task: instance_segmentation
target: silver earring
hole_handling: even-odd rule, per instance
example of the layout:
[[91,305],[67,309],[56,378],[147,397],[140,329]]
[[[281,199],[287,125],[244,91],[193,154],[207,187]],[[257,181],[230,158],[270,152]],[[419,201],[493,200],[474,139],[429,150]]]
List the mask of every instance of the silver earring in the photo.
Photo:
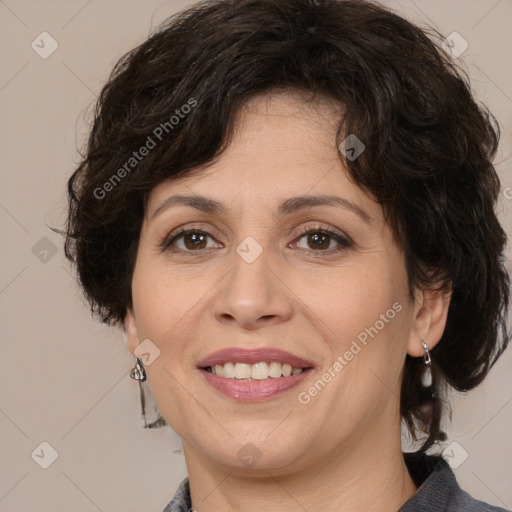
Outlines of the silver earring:
[[428,346],[422,339],[421,344],[424,350],[423,358],[424,362],[424,368],[421,379],[422,383],[424,387],[430,387],[432,384],[432,372],[431,368],[432,362]]
[[139,359],[137,358],[135,367],[131,370],[129,374],[131,378],[140,382],[144,382],[146,379],[146,375],[145,370],[143,366]]
[[150,429],[163,427],[167,424],[163,417],[159,416],[156,420],[148,424],[147,422],[145,410],[146,408],[146,402],[143,389],[142,384],[146,379],[146,373],[141,361],[137,358],[135,367],[130,371],[129,376],[133,379],[138,381],[140,394],[141,412],[142,418],[144,423],[143,428],[148,428]]
[[142,382],[146,381],[146,375],[145,370],[142,364],[137,357],[135,367],[130,371],[129,376],[134,380],[138,381],[139,385],[140,398],[141,408],[141,412],[144,424],[144,428],[149,428],[146,420],[145,409],[145,401],[144,392],[142,386]]

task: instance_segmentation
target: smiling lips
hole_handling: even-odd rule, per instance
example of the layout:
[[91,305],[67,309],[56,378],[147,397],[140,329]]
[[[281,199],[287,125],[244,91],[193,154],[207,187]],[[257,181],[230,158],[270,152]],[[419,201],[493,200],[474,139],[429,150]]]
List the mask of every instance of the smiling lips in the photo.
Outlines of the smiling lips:
[[305,378],[314,367],[312,363],[288,352],[276,349],[252,349],[230,348],[213,353],[201,361],[198,366],[208,383],[224,394],[232,398],[245,401],[260,401],[268,399],[296,385]]

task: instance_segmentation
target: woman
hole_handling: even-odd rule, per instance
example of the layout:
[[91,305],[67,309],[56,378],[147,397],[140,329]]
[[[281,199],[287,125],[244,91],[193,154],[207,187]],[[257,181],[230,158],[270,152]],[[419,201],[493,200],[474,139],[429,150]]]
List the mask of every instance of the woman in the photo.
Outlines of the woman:
[[[448,387],[466,391],[480,384],[509,341],[506,317],[510,284],[502,260],[506,237],[493,211],[500,184],[492,163],[500,135],[489,114],[475,103],[465,78],[420,29],[383,8],[358,0],[222,0],[197,4],[167,22],[144,43],[121,59],[101,94],[85,157],[69,182],[70,209],[65,247],[93,310],[105,323],[122,326],[137,363],[130,375],[140,383],[147,380],[163,418],[181,436],[188,475],[165,510],[326,510],[330,511],[503,510],[476,500],[460,489],[448,464],[438,455],[425,455],[445,438],[440,426]],[[419,445],[416,452],[403,454],[401,444],[402,422]]]

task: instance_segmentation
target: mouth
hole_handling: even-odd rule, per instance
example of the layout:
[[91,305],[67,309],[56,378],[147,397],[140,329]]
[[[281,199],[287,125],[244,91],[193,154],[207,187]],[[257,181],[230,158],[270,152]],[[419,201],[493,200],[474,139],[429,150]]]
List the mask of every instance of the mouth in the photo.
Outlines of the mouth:
[[299,384],[314,370],[314,364],[302,358],[285,351],[270,349],[259,349],[251,350],[234,348],[220,351],[210,355],[199,363],[198,368],[208,384],[224,395],[237,400],[250,402],[267,400]]

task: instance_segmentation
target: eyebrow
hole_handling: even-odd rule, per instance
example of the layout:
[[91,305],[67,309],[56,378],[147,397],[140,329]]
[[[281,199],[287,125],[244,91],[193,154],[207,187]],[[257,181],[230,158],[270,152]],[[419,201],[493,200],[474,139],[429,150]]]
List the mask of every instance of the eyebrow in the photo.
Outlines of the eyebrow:
[[[277,211],[280,216],[290,214],[305,209],[317,206],[337,206],[352,212],[362,219],[364,222],[369,223],[373,222],[373,218],[362,208],[348,200],[341,197],[329,195],[305,195],[288,198],[279,205]],[[175,195],[164,200],[149,218],[153,219],[162,212],[174,206],[181,205],[192,207],[205,213],[214,214],[226,215],[226,210],[220,202],[203,196],[191,196]]]

